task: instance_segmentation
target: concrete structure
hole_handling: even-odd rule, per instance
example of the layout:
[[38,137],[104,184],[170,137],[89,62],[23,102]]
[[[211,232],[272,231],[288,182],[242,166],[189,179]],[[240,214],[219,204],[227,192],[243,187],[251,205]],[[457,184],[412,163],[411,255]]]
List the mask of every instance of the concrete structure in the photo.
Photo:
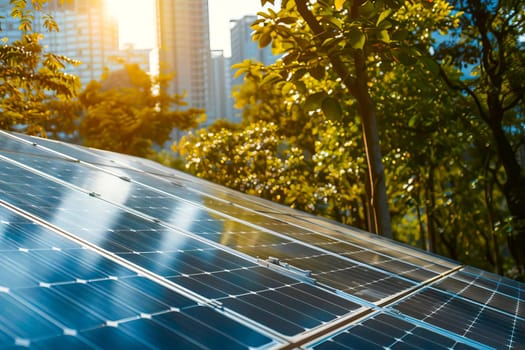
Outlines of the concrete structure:
[[160,73],[175,74],[171,91],[180,94],[185,94],[185,100],[190,107],[208,109],[208,100],[210,85],[210,46],[209,33],[208,0],[157,0],[156,4],[157,16],[157,34],[159,69]]
[[223,50],[211,51],[211,78],[212,84],[210,94],[210,107],[207,113],[207,120],[206,125],[210,125],[218,119],[225,119],[234,122],[240,122],[240,119],[234,117],[232,92],[231,71],[231,59],[224,56]]

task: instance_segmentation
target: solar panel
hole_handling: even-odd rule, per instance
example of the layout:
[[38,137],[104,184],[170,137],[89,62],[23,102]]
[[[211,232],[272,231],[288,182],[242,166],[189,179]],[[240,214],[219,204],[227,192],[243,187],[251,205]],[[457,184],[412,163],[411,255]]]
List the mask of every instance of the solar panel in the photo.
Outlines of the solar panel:
[[373,348],[404,349],[451,349],[496,348],[519,349],[525,342],[523,284],[317,217],[233,191],[143,159],[0,131],[0,310],[10,310],[0,314],[0,348],[15,346],[46,348],[108,348],[113,347],[148,348],[177,347],[192,349],[294,348],[323,349]]

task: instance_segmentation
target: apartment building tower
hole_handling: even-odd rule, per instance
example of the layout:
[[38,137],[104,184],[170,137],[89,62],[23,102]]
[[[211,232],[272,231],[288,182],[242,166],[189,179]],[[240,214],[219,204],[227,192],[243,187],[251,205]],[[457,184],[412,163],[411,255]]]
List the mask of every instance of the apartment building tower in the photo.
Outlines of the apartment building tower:
[[208,0],[156,0],[157,20],[157,36],[159,72],[165,74],[174,74],[173,84],[170,88],[172,93],[185,94],[184,99],[190,107],[207,109],[209,105],[210,77],[210,49],[208,7]]

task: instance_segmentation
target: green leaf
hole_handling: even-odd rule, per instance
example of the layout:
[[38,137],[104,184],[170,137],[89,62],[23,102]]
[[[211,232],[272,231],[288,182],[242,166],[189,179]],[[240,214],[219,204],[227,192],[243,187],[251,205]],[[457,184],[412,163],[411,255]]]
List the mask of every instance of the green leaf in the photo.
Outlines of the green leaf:
[[409,119],[408,126],[410,127],[414,127],[417,121],[418,116],[419,115],[415,114]]
[[365,17],[369,17],[375,13],[375,8],[373,2],[370,0],[366,1],[360,6],[360,14],[364,16]]
[[406,66],[410,66],[414,65],[417,61],[417,60],[414,56],[412,51],[411,50],[407,48],[402,47],[400,48],[392,51],[393,56],[397,59],[398,62]]
[[335,0],[334,3],[334,5],[337,11],[338,11],[342,10],[344,2],[346,1],[344,0]]
[[262,79],[261,84],[273,84],[277,82],[278,81],[282,80],[282,76],[280,74],[274,73],[269,73]]
[[349,42],[353,49],[363,49],[364,46],[366,41],[366,37],[364,33],[356,27],[352,27],[349,31]]
[[321,65],[316,65],[318,66],[315,66],[310,69],[309,70],[310,75],[316,79],[318,80],[322,80],[325,76],[326,72],[325,67]]
[[386,43],[390,43],[391,42],[389,34],[387,30],[382,30],[377,33],[377,39],[381,41]]
[[259,48],[263,48],[267,46],[271,42],[272,38],[271,37],[270,32],[263,32],[259,38],[258,43]]
[[401,41],[407,39],[410,33],[408,30],[404,29],[399,29],[392,34],[391,39],[397,41]]
[[392,9],[387,9],[380,14],[378,19],[376,23],[376,26],[380,26],[378,25],[387,18],[389,17],[392,12]]
[[340,104],[336,99],[331,97],[326,97],[322,102],[321,108],[323,112],[327,118],[334,121],[338,121],[341,120],[342,114],[342,109]]
[[322,107],[323,101],[329,96],[324,92],[318,92],[307,97],[304,103],[304,109],[307,111],[313,111],[318,109]]
[[418,59],[430,73],[434,75],[438,75],[439,73],[439,64],[433,59],[429,56],[425,55],[420,55],[422,56]]
[[299,93],[304,94],[307,92],[307,88],[305,83],[301,81],[295,81],[294,83],[296,88]]

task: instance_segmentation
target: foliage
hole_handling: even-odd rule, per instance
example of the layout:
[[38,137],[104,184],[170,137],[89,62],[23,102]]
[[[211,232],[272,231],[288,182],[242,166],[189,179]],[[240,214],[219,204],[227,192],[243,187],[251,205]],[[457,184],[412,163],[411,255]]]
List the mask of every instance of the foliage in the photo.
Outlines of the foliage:
[[[244,124],[238,128],[203,130],[188,136],[181,144],[189,170],[214,181],[363,228],[369,227],[367,206],[370,202],[365,186],[367,174],[366,156],[362,147],[360,105],[349,94],[347,86],[328,57],[332,51],[342,58],[352,77],[356,75],[353,53],[361,49],[366,55],[367,88],[377,113],[395,238],[498,273],[507,273],[513,264],[505,244],[510,228],[504,188],[505,172],[493,140],[493,134],[468,94],[457,94],[438,74],[446,75],[451,82],[460,83],[461,72],[439,50],[434,57],[428,54],[440,39],[435,33],[448,34],[468,30],[459,26],[462,14],[445,1],[367,2],[360,4],[363,15],[372,3],[370,17],[349,18],[350,1],[317,1],[309,6],[329,34],[321,46],[290,1],[283,1],[279,12],[269,10],[254,27],[260,46],[271,44],[276,52],[287,52],[282,60],[268,66],[248,60],[237,65],[238,73],[244,75],[244,83],[235,92],[237,107],[243,110]],[[506,132],[513,132],[514,140],[519,141],[522,113],[513,112],[513,117],[505,120]],[[385,20],[389,39],[377,29]],[[513,64],[515,76],[524,73],[518,64]],[[484,89],[490,90],[489,81],[484,81]],[[253,159],[264,166],[254,167]]]
[[[468,120],[474,116],[481,120],[490,137],[487,141],[488,149],[495,157],[493,172],[500,172],[504,175],[498,179],[498,185],[503,191],[511,218],[512,230],[506,236],[508,246],[516,261],[516,265],[520,273],[525,277],[525,173],[523,167],[523,156],[519,162],[519,151],[525,147],[525,136],[523,107],[525,87],[525,47],[522,42],[525,35],[525,6],[522,1],[515,0],[503,1],[481,1],[460,0],[452,2],[457,9],[463,12],[460,29],[442,43],[436,52],[436,60],[441,64],[440,71],[442,77],[451,88],[468,97],[472,112],[466,116]],[[448,73],[454,69],[463,75]]]
[[[63,121],[57,114],[51,112],[51,108],[58,106],[58,101],[67,101],[75,96],[80,85],[78,78],[64,72],[67,65],[79,63],[64,56],[46,52],[40,43],[43,35],[33,31],[32,23],[36,12],[38,12],[45,1],[32,1],[32,7],[25,1],[12,1],[11,17],[19,22],[20,38],[11,42],[5,41],[0,47],[0,127],[35,134],[45,135],[49,132],[54,133],[61,132],[58,129]],[[58,27],[50,15],[42,15],[44,28],[49,31],[57,31]]]
[[[170,134],[175,127],[185,131],[198,125],[199,117],[203,114],[202,110],[191,108],[184,110],[175,109],[186,105],[180,95],[168,95],[165,88],[168,77],[157,77],[153,79],[136,65],[125,65],[123,70],[108,74],[100,81],[92,81],[79,96],[79,100],[85,111],[79,129],[80,136],[84,145],[129,154],[145,157],[155,155],[154,147],[163,146],[170,138]],[[158,89],[158,93],[154,93],[154,89]]]

